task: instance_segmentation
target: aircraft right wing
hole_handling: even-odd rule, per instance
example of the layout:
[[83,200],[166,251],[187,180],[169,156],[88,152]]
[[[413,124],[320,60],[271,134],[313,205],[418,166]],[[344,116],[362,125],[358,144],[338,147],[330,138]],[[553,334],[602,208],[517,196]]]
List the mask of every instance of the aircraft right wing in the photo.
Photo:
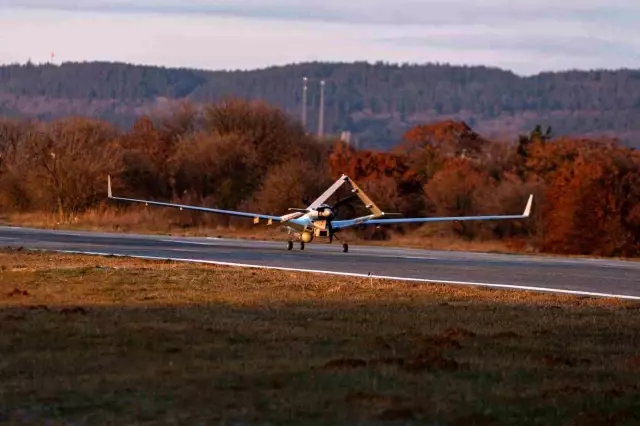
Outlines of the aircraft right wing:
[[228,215],[241,217],[254,218],[254,220],[262,219],[274,222],[280,222],[282,217],[268,215],[219,209],[194,206],[168,203],[144,200],[116,197],[113,196],[112,192],[110,176],[108,178],[108,198],[113,200],[151,205],[165,207],[177,208],[181,210],[187,210]]
[[[513,220],[529,218],[531,213],[533,199],[533,195],[530,195],[526,205],[524,211],[521,215],[503,215],[481,216],[449,217],[424,217],[410,218],[388,219],[381,219],[372,215],[354,219],[337,221],[333,222],[334,229],[342,229],[358,225],[379,225],[416,223],[439,222],[477,221],[498,220]],[[381,216],[386,215],[383,212]]]

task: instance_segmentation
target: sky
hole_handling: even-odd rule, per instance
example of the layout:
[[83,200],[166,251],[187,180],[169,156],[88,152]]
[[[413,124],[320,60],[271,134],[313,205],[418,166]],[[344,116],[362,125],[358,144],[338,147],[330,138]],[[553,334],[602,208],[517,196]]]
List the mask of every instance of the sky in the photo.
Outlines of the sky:
[[640,0],[309,0],[0,0],[0,63],[47,62],[54,51],[54,62],[81,61],[108,61],[217,70],[222,69],[252,69],[275,65],[313,61],[382,61],[396,63],[443,63],[499,67],[524,75],[571,69],[595,69],[640,68]]

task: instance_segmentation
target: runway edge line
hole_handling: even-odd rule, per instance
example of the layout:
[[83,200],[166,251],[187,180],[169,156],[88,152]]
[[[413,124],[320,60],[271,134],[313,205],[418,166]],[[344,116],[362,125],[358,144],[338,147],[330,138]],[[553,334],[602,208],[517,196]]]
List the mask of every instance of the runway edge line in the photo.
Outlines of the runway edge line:
[[574,295],[577,296],[586,296],[632,300],[640,300],[640,296],[636,296],[591,292],[540,287],[487,283],[440,280],[417,278],[399,277],[379,275],[306,269],[273,266],[269,266],[228,262],[182,258],[136,255],[129,255],[88,251],[57,250],[39,249],[29,249],[33,251],[56,252],[70,254],[78,254],[109,257],[110,256],[117,257],[136,258],[148,260],[168,260],[187,263],[196,263],[238,267],[312,273],[341,276],[364,278],[426,283],[484,287],[501,289],[520,290]]

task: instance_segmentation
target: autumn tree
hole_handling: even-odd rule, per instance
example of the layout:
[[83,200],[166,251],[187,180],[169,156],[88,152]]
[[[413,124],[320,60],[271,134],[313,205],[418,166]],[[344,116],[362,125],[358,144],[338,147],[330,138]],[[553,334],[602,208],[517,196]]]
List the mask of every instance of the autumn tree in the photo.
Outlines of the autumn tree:
[[272,214],[284,214],[288,208],[302,208],[307,207],[303,200],[312,200],[320,196],[332,182],[326,162],[322,164],[314,164],[303,158],[293,158],[277,166],[273,167],[265,177],[263,183],[257,192],[252,207]]
[[16,208],[20,210],[24,210],[30,207],[31,200],[25,188],[26,180],[26,174],[28,170],[21,161],[24,156],[23,151],[29,139],[37,136],[37,125],[24,122],[19,122],[15,120],[4,119],[0,121],[0,203],[5,209]]
[[228,134],[223,136],[214,134],[199,133],[178,142],[175,152],[170,161],[171,172],[174,177],[176,196],[181,197],[188,196],[193,201],[201,203],[206,199],[218,208],[235,208],[242,202],[250,198],[252,192],[247,190],[257,178],[256,166],[259,159],[250,142],[239,136]]
[[[208,106],[204,111],[205,130],[223,136],[231,134],[241,137],[253,144],[256,154],[260,159],[258,166],[262,171],[289,158],[294,153],[299,153],[311,148],[312,143],[310,138],[306,135],[301,125],[295,122],[282,111],[263,102],[250,102],[239,100],[228,100],[217,104]],[[315,148],[307,156],[316,156]]]
[[637,207],[640,202],[640,190],[637,185],[640,181],[640,162],[638,156],[626,150],[601,148],[597,150],[579,153],[573,164],[566,163],[553,175],[547,187],[546,198],[547,203],[544,208],[545,236],[542,245],[543,250],[556,253],[586,254],[608,256],[616,255],[631,256],[640,254],[640,223],[638,219]]
[[106,175],[120,171],[120,152],[115,143],[117,132],[113,127],[102,122],[86,119],[73,118],[57,121],[43,127],[42,131],[30,133],[28,138],[18,145],[7,162],[7,171],[24,182],[24,190],[29,193],[30,202],[35,206],[47,210],[56,210],[61,221],[67,220],[74,214],[98,203],[106,196]]
[[[473,164],[471,160],[462,158],[451,159],[425,186],[424,190],[432,206],[434,214],[441,216],[470,216],[479,215],[482,210],[481,206],[492,191],[494,184],[485,171]],[[460,225],[454,225],[456,230],[460,235],[470,238],[476,235],[481,225],[477,223],[469,223],[461,222]]]
[[197,113],[188,103],[184,103],[157,119],[155,123],[152,117],[146,115],[139,118],[134,124],[131,130],[121,138],[121,144],[123,151],[124,170],[122,176],[123,181],[133,192],[145,194],[149,197],[159,199],[165,199],[172,196],[174,183],[169,164],[179,142],[193,134],[197,129]]

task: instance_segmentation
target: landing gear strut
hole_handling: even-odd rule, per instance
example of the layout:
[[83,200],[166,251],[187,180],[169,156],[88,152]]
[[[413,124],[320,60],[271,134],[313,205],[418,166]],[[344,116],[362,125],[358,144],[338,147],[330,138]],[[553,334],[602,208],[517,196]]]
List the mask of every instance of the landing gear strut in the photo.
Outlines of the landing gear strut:
[[[347,253],[348,251],[348,244],[345,242],[344,241],[342,245],[343,249],[343,252]],[[333,238],[334,236],[336,240],[341,241],[339,237],[335,234],[333,234]]]

